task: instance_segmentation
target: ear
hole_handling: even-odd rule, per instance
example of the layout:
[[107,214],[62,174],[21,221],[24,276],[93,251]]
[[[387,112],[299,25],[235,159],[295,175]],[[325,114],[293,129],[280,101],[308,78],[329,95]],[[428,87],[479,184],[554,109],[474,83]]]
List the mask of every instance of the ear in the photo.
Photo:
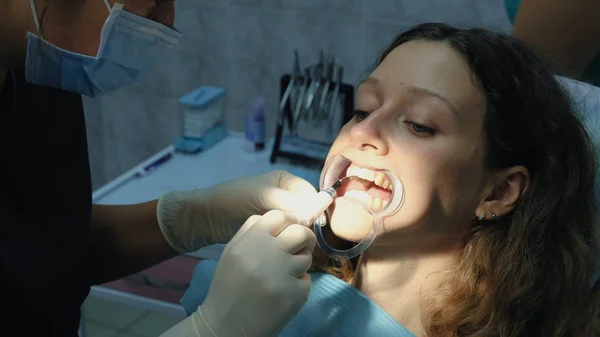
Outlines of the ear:
[[517,203],[526,191],[529,186],[530,180],[530,175],[528,169],[522,166],[515,166],[494,174],[485,194],[476,211],[476,216],[486,219],[496,219],[503,217],[512,211]]

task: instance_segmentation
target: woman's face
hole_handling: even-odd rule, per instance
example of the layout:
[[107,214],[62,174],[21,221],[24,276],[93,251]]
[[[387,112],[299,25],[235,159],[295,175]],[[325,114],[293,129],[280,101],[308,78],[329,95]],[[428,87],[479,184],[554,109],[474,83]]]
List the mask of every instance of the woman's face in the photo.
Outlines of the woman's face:
[[[418,237],[434,240],[463,232],[470,225],[477,206],[482,200],[484,186],[488,177],[483,165],[482,119],[484,112],[484,97],[475,86],[468,66],[459,53],[444,43],[413,41],[397,47],[359,87],[356,97],[356,115],[341,131],[331,148],[328,156],[342,154],[353,162],[353,166],[363,169],[358,174],[370,180],[377,176],[375,171],[390,170],[399,177],[404,187],[404,202],[399,211],[384,221],[384,227],[375,244],[397,244],[400,237],[419,245]],[[332,229],[337,236],[356,242],[364,238],[371,225],[355,202],[375,207],[386,203],[389,193],[376,192],[367,181],[347,182],[338,189],[338,195],[347,195],[337,198],[331,216]],[[352,175],[357,174],[356,168],[351,168]],[[374,196],[384,200],[378,202]],[[348,194],[349,190],[359,190]]]
[[[100,43],[100,32],[109,14],[104,0],[70,1],[51,0],[47,2],[49,4],[48,11],[43,23],[43,35],[49,41],[62,48],[75,52],[92,56],[96,56]],[[150,19],[172,28],[174,24],[174,0],[107,0],[111,7],[116,3],[123,3],[123,9],[136,15]],[[33,27],[32,32],[37,33]],[[67,7],[71,3],[71,7]]]

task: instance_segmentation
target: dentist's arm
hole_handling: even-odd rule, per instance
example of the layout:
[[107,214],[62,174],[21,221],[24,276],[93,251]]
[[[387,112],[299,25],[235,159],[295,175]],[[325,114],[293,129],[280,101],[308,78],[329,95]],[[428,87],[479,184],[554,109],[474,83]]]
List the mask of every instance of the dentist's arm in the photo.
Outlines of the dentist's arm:
[[142,204],[118,206],[94,205],[92,209],[92,219],[90,231],[90,284],[94,285],[114,280],[143,270],[177,255],[165,239],[158,225],[156,214],[157,199]]
[[227,243],[236,233],[244,221],[252,215],[261,215],[272,209],[290,211],[305,201],[307,195],[314,196],[317,192],[310,183],[285,171],[274,171],[266,174],[229,181],[204,190],[176,191],[166,193],[159,199],[136,205],[113,206],[93,205],[90,239],[90,284],[97,284],[121,278],[143,270],[179,254],[195,251],[205,246],[217,243]]

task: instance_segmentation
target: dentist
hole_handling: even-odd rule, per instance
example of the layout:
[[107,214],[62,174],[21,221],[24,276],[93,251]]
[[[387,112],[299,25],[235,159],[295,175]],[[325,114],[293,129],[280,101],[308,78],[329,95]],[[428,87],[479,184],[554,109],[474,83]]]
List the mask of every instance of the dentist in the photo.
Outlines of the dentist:
[[[314,243],[311,232],[292,225],[295,221],[290,212],[315,190],[309,183],[288,173],[279,171],[220,184],[205,190],[177,191],[167,193],[158,200],[127,206],[93,205],[86,133],[81,94],[92,97],[114,91],[135,82],[155,64],[156,59],[179,42],[180,33],[174,29],[174,2],[167,0],[60,0],[2,0],[0,4],[0,173],[0,302],[5,309],[1,326],[6,335],[76,336],[80,320],[80,307],[92,286],[132,274],[179,254],[194,251],[206,245],[228,242],[236,235],[220,268],[222,282],[211,291],[213,295],[198,316],[211,322],[204,329],[230,332],[222,323],[226,320],[248,333],[269,334],[269,328],[276,330],[293,316],[306,299],[310,285],[306,273]],[[265,253],[254,248],[256,243],[274,251],[272,257],[287,263],[266,268],[242,271],[236,277],[254,276],[254,282],[228,282],[235,269],[245,265],[242,256]],[[232,298],[225,301],[223,295],[234,290],[238,293],[263,294],[268,297]],[[272,327],[252,328],[250,321],[267,319],[274,322]],[[179,325],[179,335],[186,335],[185,329],[197,329],[195,323]],[[251,313],[234,311],[234,307],[252,308]],[[266,293],[263,280],[280,283],[268,285]],[[246,220],[245,230],[237,232]]]

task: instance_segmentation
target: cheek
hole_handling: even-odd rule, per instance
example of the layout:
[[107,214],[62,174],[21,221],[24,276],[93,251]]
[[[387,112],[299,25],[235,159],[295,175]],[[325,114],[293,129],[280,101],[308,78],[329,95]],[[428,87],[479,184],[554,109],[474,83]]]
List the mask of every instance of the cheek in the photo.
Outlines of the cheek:
[[472,155],[457,157],[454,160],[446,162],[440,166],[439,177],[439,182],[436,192],[436,196],[439,201],[439,214],[452,222],[457,222],[468,221],[473,213],[477,203],[483,175],[483,166],[480,158],[475,151]]
[[160,3],[158,6],[155,0],[127,0],[124,4],[124,9],[132,13],[141,17],[144,17],[162,24],[169,27],[173,27],[174,23],[175,9],[174,3]]
[[445,211],[452,213],[464,207],[464,205],[471,204],[482,176],[482,169],[478,162],[478,159],[474,157],[469,157],[449,163],[440,167],[439,178],[440,183],[438,187],[439,198]]
[[160,10],[155,11],[150,18],[151,19],[160,23],[168,27],[174,27],[175,21],[175,8],[174,3],[170,5],[165,5],[161,6]]
[[100,42],[100,35],[102,27],[109,13],[103,1],[87,1],[82,3],[78,6],[70,9],[65,9],[57,7],[48,11],[47,15],[43,18],[43,24],[42,31],[45,37],[52,43],[62,48],[73,52],[91,56],[96,56]]
[[342,129],[334,141],[328,153],[327,158],[328,158],[341,152],[350,145],[351,138],[350,137],[350,126],[349,128],[350,123],[348,123]]
[[150,7],[154,5],[154,0],[120,0],[119,3],[123,3],[123,9],[127,11],[136,15],[144,17],[148,15]]
[[459,147],[447,146],[426,150],[416,144],[414,147],[403,149],[403,162],[396,164],[396,170],[404,186],[405,192],[405,200],[402,208],[394,217],[393,223],[405,225],[427,222],[427,218],[437,222],[463,213],[472,203],[482,172],[481,165],[478,164],[479,159],[476,149],[457,151],[453,149],[464,149],[465,146]]

